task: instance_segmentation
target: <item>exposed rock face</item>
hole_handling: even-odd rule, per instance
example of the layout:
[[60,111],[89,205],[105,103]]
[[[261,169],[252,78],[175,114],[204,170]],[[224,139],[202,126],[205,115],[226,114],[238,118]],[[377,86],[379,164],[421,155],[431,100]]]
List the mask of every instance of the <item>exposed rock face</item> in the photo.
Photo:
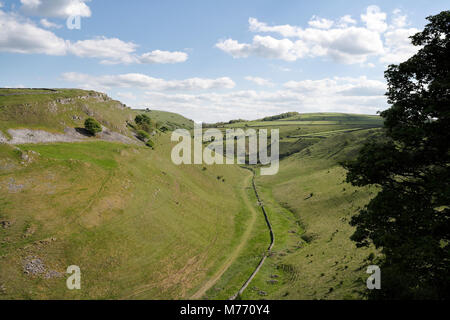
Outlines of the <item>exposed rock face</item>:
[[0,221],[0,226],[1,226],[5,229],[9,228],[13,223],[12,221],[8,221],[4,220],[6,221]]
[[7,143],[8,141],[8,140],[2,133],[1,131],[0,134],[0,143]]
[[[78,142],[91,139],[76,130],[76,129],[67,127],[64,131],[64,134],[47,132],[42,130],[20,129],[9,129],[8,132],[12,137],[11,141],[4,138],[4,140],[0,140],[0,142],[14,145],[27,144],[42,143],[65,142]],[[103,131],[96,136],[101,140],[120,142],[128,144],[137,144],[136,141],[122,134],[112,131],[105,127],[102,127]],[[22,157],[29,157],[31,155],[26,155]],[[28,161],[27,159],[23,159],[23,161]]]
[[15,145],[21,144],[36,143],[61,142],[75,142],[82,141],[87,138],[79,133],[74,129],[70,130],[64,134],[52,133],[45,131],[41,130],[21,129],[9,129],[8,132],[11,135],[12,139],[6,142]]
[[23,265],[24,273],[30,275],[38,275],[43,274],[46,270],[46,268],[42,260],[38,258],[34,257],[30,257],[25,260]]

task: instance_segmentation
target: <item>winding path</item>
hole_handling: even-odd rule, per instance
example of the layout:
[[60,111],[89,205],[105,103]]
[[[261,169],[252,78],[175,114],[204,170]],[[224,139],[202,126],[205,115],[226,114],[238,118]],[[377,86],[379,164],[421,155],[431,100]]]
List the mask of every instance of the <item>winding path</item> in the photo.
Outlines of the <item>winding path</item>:
[[275,241],[273,232],[272,227],[269,220],[263,204],[260,198],[256,188],[255,181],[255,172],[253,169],[249,169],[253,172],[252,179],[252,186],[259,204],[261,208],[263,213],[269,230],[271,241],[269,246],[268,249],[263,257],[260,261],[256,268],[238,292],[230,298],[230,300],[234,300],[243,293],[253,279],[256,275],[264,263],[266,259],[269,255],[273,247]]
[[199,299],[215,284],[231,265],[239,256],[250,237],[256,221],[257,217],[257,213],[246,193],[246,188],[249,184],[249,180],[252,179],[253,185],[254,188],[254,176],[250,175],[246,178],[243,189],[241,190],[244,201],[249,209],[251,213],[250,221],[247,228],[241,238],[237,247],[233,251],[224,264],[217,270],[215,274],[192,295],[190,299]]

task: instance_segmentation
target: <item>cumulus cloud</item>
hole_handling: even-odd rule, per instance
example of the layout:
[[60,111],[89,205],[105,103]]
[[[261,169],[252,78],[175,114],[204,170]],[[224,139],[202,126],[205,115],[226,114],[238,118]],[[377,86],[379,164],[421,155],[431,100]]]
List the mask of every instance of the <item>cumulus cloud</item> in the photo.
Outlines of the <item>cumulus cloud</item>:
[[132,53],[134,53],[137,47],[137,45],[131,42],[125,42],[116,38],[109,38],[101,37],[96,39],[82,40],[69,44],[69,52],[79,57],[97,58],[104,59],[102,63],[130,63],[135,62]]
[[284,87],[296,92],[324,94],[333,95],[356,96],[383,96],[386,91],[386,85],[384,82],[376,80],[370,80],[363,76],[358,78],[348,77],[340,77],[328,78],[317,80],[290,81],[285,83]]
[[66,17],[72,16],[91,17],[91,11],[88,5],[85,3],[90,1],[88,0],[24,0],[20,0],[21,4],[21,11],[28,15],[47,17],[68,18]]
[[250,44],[242,44],[235,40],[229,39],[217,43],[216,47],[230,54],[235,58],[248,57],[249,55],[253,55],[266,58],[279,59],[287,61],[294,61],[302,57],[306,53],[307,49],[302,40],[299,40],[294,42],[289,39],[277,39],[270,36],[260,36],[258,35],[253,38],[253,42]]
[[361,19],[366,25],[369,30],[371,30],[382,33],[383,32],[387,29],[387,25],[386,20],[387,16],[385,12],[382,12],[378,6],[372,5],[367,8],[366,13],[361,15]]
[[48,29],[54,28],[58,29],[62,28],[62,25],[55,23],[52,22],[44,18],[40,20],[40,24],[44,27]]
[[[9,52],[27,54],[63,55],[70,54],[84,58],[94,58],[101,59],[101,63],[108,64],[116,64],[120,63],[127,64],[136,63],[140,64],[153,63],[175,63],[187,61],[188,56],[186,53],[177,51],[173,52],[167,51],[155,50],[151,52],[140,54],[136,52],[138,45],[132,42],[126,42],[116,38],[97,37],[93,39],[81,40],[74,42],[59,37],[54,33],[38,26],[32,21],[14,13],[7,13],[0,10],[0,52]],[[56,28],[60,27],[44,18],[39,21],[46,28]]]
[[270,81],[270,80],[259,77],[247,76],[244,78],[248,81],[250,81],[260,86],[268,86],[270,87],[275,85]]
[[135,100],[137,99],[136,95],[132,94],[134,93],[128,92],[118,92],[117,95],[119,98],[127,100]]
[[339,20],[338,26],[340,27],[344,27],[344,28],[348,26],[348,25],[352,25],[357,23],[357,21],[352,18],[351,15],[343,15]]
[[407,18],[400,10],[394,10],[391,24],[387,25],[387,14],[377,6],[369,6],[360,18],[364,26],[357,25],[358,22],[349,15],[345,15],[335,21],[315,16],[308,22],[309,27],[305,28],[286,24],[282,25],[270,25],[255,18],[249,18],[249,30],[256,33],[271,33],[281,35],[281,39],[270,36],[255,35],[250,43],[243,43],[231,38],[217,42],[216,47],[236,58],[244,58],[252,56],[289,61],[294,61],[304,58],[324,57],[340,63],[353,64],[357,63],[363,66],[372,66],[373,62],[367,63],[368,58],[375,56],[379,58],[380,62],[396,62],[405,57],[409,57],[414,51],[408,36],[415,28],[405,29]]
[[179,113],[198,121],[212,122],[223,121],[239,118],[254,119],[289,111],[308,112],[326,112],[369,113],[374,114],[379,110],[384,110],[387,106],[386,99],[383,94],[386,89],[385,85],[382,81],[370,80],[364,77],[358,78],[341,78],[334,78],[311,81],[286,83],[284,90],[268,91],[244,90],[222,93],[208,93],[194,94],[178,93],[172,94],[161,92],[148,91],[139,101],[143,105],[149,104],[158,108]]
[[174,90],[186,91],[195,90],[222,89],[232,89],[236,84],[228,77],[223,77],[214,79],[202,78],[192,78],[181,80],[167,80],[151,77],[147,75],[138,73],[132,73],[113,75],[93,76],[87,74],[72,72],[62,74],[62,79],[66,81],[79,84],[84,88],[94,88],[104,90],[115,88],[136,88],[159,91]]
[[404,28],[407,24],[407,15],[401,13],[403,12],[399,9],[395,9],[393,12],[393,15],[391,27],[396,28]]
[[316,16],[313,16],[309,22],[307,23],[311,26],[315,28],[324,29],[329,29],[334,23],[334,21],[323,18],[320,18]]
[[139,57],[139,61],[142,63],[160,63],[164,64],[169,63],[178,63],[186,61],[188,59],[188,55],[184,52],[175,51],[175,52],[164,51],[158,50],[154,50],[154,51],[147,53],[144,54]]
[[406,29],[402,28],[393,30],[385,33],[386,54],[380,57],[380,62],[388,64],[389,63],[399,63],[408,59],[418,51],[418,47],[411,44],[409,37],[420,31],[416,28],[412,28]]
[[[301,39],[294,41],[286,38],[282,39],[277,39],[270,36],[264,36],[256,35],[251,44],[241,43],[232,39],[228,39],[217,43],[216,47],[230,54],[235,58],[247,57],[253,55],[266,58],[279,59],[287,61],[293,61],[305,57],[328,57],[340,62],[349,63],[360,63],[365,61],[368,56],[383,53],[383,43],[378,33],[367,29],[354,27],[347,28],[337,28],[326,30],[311,28],[303,30],[296,29],[296,31],[285,29],[277,30],[284,33],[294,32]],[[256,26],[259,22],[254,18],[253,22]]]
[[65,55],[67,51],[68,42],[49,31],[38,27],[32,22],[12,13],[6,13],[0,10],[0,51],[16,53],[34,53],[52,55]]
[[299,36],[302,32],[302,28],[295,26],[287,25],[282,25],[270,26],[263,22],[259,21],[255,18],[250,17],[248,21],[249,23],[249,27],[250,31],[255,32],[266,32],[277,33],[285,37],[299,37]]

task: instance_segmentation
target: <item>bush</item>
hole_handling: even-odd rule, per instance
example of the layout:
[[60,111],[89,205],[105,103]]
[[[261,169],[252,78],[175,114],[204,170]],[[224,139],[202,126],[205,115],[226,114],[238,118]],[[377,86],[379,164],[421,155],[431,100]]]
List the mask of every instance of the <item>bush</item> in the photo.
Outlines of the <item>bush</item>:
[[137,133],[137,138],[142,141],[144,142],[148,142],[147,141],[150,137],[150,135],[146,132],[142,130],[138,130]]
[[84,125],[86,130],[90,133],[95,136],[96,134],[102,131],[102,128],[99,122],[92,118],[87,118],[85,121]]
[[146,143],[146,147],[147,146],[153,149],[154,147],[154,142],[153,141],[149,139]]
[[151,119],[145,114],[140,114],[135,117],[135,123],[139,125],[150,125],[151,123]]

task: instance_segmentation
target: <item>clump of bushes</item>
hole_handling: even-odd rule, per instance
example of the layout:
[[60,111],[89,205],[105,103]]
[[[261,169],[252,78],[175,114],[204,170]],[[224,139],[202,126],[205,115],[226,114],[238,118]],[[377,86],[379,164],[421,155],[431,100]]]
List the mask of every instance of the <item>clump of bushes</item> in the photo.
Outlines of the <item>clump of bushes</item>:
[[144,142],[148,142],[146,141],[150,139],[150,136],[146,131],[142,130],[138,130],[137,133],[136,137],[140,140]]
[[102,128],[99,122],[93,118],[87,118],[84,123],[85,129],[91,134],[95,136],[98,133],[102,131]]
[[135,117],[135,123],[140,126],[143,125],[151,125],[151,118],[149,117],[145,114],[140,114]]
[[154,142],[152,140],[148,139],[147,143],[146,141],[146,146],[147,146],[153,149],[154,147]]

